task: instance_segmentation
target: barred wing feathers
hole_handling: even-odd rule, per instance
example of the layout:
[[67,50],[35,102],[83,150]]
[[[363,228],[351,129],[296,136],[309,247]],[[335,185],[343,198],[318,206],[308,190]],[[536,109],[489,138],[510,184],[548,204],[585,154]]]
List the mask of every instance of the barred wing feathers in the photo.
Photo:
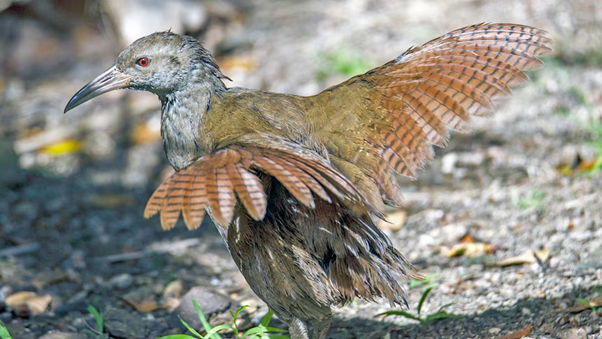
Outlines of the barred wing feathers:
[[[432,144],[444,147],[449,136],[448,129],[467,131],[469,116],[491,114],[495,106],[495,100],[510,94],[510,87],[526,82],[529,78],[522,71],[536,69],[544,65],[537,57],[551,53],[551,41],[546,31],[527,26],[508,24],[478,24],[456,30],[417,47],[411,48],[401,55],[397,59],[337,86],[330,88],[327,92],[354,93],[353,91],[337,91],[342,86],[368,86],[371,90],[374,115],[384,109],[386,113],[383,122],[367,140],[374,148],[379,160],[374,162],[371,175],[380,189],[383,197],[395,200],[399,190],[391,176],[391,169],[403,175],[412,177],[431,160],[434,154]],[[331,135],[338,126],[330,127],[323,135]],[[356,126],[355,129],[369,129],[373,126]],[[332,114],[344,114],[331,107]],[[347,114],[367,114],[360,110]]]
[[149,218],[160,212],[161,225],[166,230],[174,227],[181,213],[185,223],[189,229],[195,229],[199,227],[205,213],[205,209],[209,208],[215,222],[221,225],[229,225],[232,220],[237,197],[253,219],[260,220],[266,215],[267,201],[263,185],[257,174],[263,172],[275,178],[302,204],[311,208],[315,206],[314,195],[331,203],[330,193],[344,201],[363,203],[363,198],[346,178],[326,164],[316,159],[312,159],[279,149],[248,146],[231,146],[199,159],[188,167],[176,173],[162,183],[149,200],[144,213],[145,218]]

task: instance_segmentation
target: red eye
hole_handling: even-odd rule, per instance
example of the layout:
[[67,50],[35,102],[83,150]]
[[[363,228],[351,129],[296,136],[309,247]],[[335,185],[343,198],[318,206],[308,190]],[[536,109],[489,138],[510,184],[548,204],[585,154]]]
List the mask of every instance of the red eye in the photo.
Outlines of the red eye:
[[145,67],[149,65],[149,59],[145,57],[144,57],[137,60],[136,64],[140,66]]

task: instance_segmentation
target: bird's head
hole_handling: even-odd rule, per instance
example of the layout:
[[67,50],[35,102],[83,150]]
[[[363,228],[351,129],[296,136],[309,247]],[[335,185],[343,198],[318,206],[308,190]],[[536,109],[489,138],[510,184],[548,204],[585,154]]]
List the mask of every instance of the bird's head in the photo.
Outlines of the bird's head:
[[180,89],[194,81],[216,81],[221,84],[220,78],[227,78],[220,71],[213,57],[204,49],[200,43],[190,36],[184,36],[170,32],[157,32],[137,40],[119,54],[113,66],[97,77],[81,89],[74,95],[65,108],[66,112],[104,93],[118,89],[131,89],[148,91],[156,94],[161,98]]

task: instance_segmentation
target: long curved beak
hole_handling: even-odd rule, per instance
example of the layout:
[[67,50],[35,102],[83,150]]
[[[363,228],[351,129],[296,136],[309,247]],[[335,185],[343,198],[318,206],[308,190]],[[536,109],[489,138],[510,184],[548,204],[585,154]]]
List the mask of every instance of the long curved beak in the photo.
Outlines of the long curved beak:
[[130,84],[131,77],[125,74],[115,66],[113,66],[90,82],[77,92],[71,99],[66,106],[64,112],[65,113],[78,106],[104,93],[114,90],[127,88]]

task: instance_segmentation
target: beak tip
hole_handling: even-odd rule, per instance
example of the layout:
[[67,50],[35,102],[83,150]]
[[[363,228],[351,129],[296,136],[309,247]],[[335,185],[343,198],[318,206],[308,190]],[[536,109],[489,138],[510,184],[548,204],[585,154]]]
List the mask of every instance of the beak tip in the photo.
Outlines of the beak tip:
[[74,96],[66,105],[63,112],[65,114],[73,109],[78,106],[79,106],[80,103],[79,102],[75,102],[74,98],[77,96]]

